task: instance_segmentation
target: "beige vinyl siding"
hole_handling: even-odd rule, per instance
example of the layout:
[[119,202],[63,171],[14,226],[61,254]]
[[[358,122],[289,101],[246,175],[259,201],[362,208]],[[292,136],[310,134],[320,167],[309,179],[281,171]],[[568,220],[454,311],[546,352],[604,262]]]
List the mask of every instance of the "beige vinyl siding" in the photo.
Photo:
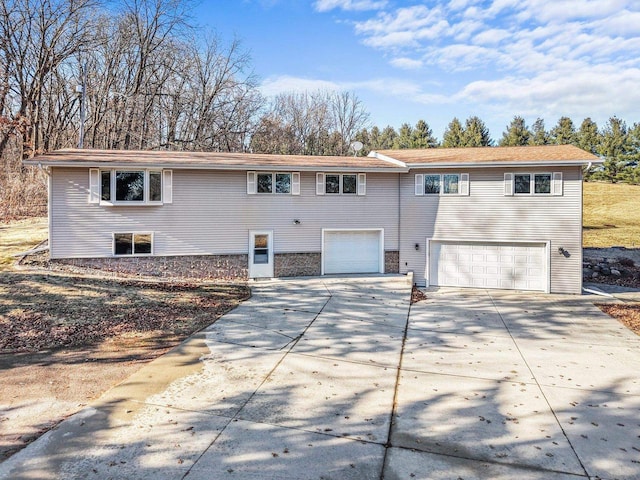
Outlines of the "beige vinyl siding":
[[[426,239],[483,241],[494,242],[550,242],[551,276],[550,291],[557,293],[581,293],[582,253],[581,203],[582,195],[582,179],[580,167],[554,168],[545,169],[517,168],[476,168],[465,171],[469,173],[469,196],[415,196],[414,178],[416,173],[462,173],[464,170],[414,170],[401,178],[401,229],[400,272],[414,271],[416,282],[424,285],[426,264]],[[563,196],[543,195],[504,196],[504,173],[544,173],[563,172]],[[567,258],[558,253],[558,247],[562,247],[572,255]],[[419,244],[419,251],[415,250],[415,243]]]
[[[384,228],[385,250],[398,250],[398,173],[366,173],[366,195],[331,195],[317,196],[315,189],[315,172],[301,172],[301,195],[247,194],[246,171],[173,170],[173,203],[155,206],[105,206],[88,203],[89,171],[85,168],[52,168],[52,213],[51,252],[52,258],[103,257],[112,255],[112,232],[154,232],[154,255],[195,255],[248,253],[248,230],[274,230],[274,253],[321,252],[322,228]],[[296,219],[300,221],[300,225],[293,225]]]

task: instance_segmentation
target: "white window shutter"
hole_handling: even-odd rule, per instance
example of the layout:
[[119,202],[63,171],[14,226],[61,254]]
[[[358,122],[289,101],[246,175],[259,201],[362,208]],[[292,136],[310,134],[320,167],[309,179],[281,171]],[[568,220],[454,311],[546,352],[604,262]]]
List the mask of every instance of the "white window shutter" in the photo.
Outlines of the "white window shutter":
[[362,196],[366,195],[366,174],[362,173],[361,173],[357,175],[358,180],[357,191],[357,195]]
[[512,196],[514,195],[513,180],[513,174],[511,173],[504,173],[504,195],[507,196]]
[[469,194],[469,174],[467,173],[461,173],[460,176],[460,181],[459,194],[463,196],[468,196]]
[[291,182],[292,186],[291,187],[291,194],[294,195],[300,195],[300,173],[298,172],[294,172],[292,173]]
[[316,176],[316,195],[324,195],[325,193],[325,174],[323,173],[317,173]]
[[256,172],[250,172],[247,172],[247,194],[251,195],[252,194],[256,194]]
[[94,204],[100,202],[100,169],[89,169],[89,193],[88,202]]
[[562,196],[563,194],[563,176],[562,172],[554,172],[552,178],[552,194],[556,196]]
[[163,174],[162,198],[164,204],[172,204],[172,170],[163,170],[162,174]]
[[416,174],[415,177],[415,194],[416,196],[420,196],[424,195],[424,178],[423,174]]

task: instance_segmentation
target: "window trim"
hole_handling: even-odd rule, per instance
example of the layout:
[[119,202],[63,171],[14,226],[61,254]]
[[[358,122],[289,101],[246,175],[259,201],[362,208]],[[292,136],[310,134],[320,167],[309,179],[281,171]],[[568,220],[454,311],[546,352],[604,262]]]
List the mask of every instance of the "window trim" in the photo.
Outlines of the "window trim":
[[[511,191],[513,196],[550,196],[559,195],[554,192],[555,187],[554,184],[555,175],[558,173],[543,171],[545,172],[513,172],[511,181],[513,183]],[[549,176],[549,193],[535,193],[535,180],[536,176],[540,176],[543,175]],[[529,193],[520,193],[516,192],[516,176],[521,175],[529,175]],[[506,179],[506,173],[505,175],[505,181]]]
[[[156,168],[139,168],[127,167],[121,168],[115,167],[111,168],[90,169],[90,199],[94,200],[96,195],[99,201],[90,201],[90,203],[98,203],[102,206],[158,206],[167,203],[172,203],[172,170],[168,170]],[[143,181],[143,201],[124,201],[115,199],[116,194],[117,172],[143,172],[144,176]],[[150,174],[158,174],[160,178],[160,200],[150,201]],[[110,200],[102,200],[102,174],[109,171],[110,181]],[[96,177],[98,181],[96,186],[94,180]],[[93,191],[94,187],[98,190]]]
[[[551,172],[546,171],[542,172],[504,172],[504,196],[520,196],[527,197],[532,195],[545,197],[546,196],[563,196],[564,185],[563,176],[563,172]],[[529,189],[534,193],[521,193],[515,194],[515,175],[521,175],[523,174],[527,174],[531,175],[532,188]],[[550,193],[535,193],[535,175],[551,175]]]
[[[146,257],[155,255],[154,249],[155,243],[154,232],[143,231],[139,231],[127,232],[117,231],[119,232],[112,232],[112,256],[117,257]],[[132,254],[116,254],[116,235],[129,235],[129,233],[132,237]],[[151,249],[150,253],[135,253],[135,241],[136,235],[149,235],[151,243]]]
[[[300,195],[300,172],[284,171],[277,171],[247,171],[247,195],[276,195],[280,196],[293,195]],[[290,184],[289,192],[276,192],[276,181],[277,175],[289,175]],[[271,183],[272,187],[271,192],[258,192],[258,175],[271,175]]]
[[[414,196],[421,196],[436,197],[445,196],[449,197],[462,196],[470,196],[470,190],[469,186],[470,180],[469,173],[461,172],[431,173],[424,172],[426,173],[415,174],[414,181]],[[444,191],[444,177],[447,175],[456,175],[458,178],[458,191],[454,193],[448,193]],[[439,177],[439,193],[426,193],[425,188],[425,176]]]
[[[316,172],[316,195],[337,196],[345,196],[349,197],[354,196],[366,196],[366,173],[357,173],[347,172],[343,173],[337,172]],[[327,176],[338,176],[338,192],[327,192],[327,184],[326,182]],[[350,193],[344,193],[344,176],[348,176],[355,177],[355,191]]]

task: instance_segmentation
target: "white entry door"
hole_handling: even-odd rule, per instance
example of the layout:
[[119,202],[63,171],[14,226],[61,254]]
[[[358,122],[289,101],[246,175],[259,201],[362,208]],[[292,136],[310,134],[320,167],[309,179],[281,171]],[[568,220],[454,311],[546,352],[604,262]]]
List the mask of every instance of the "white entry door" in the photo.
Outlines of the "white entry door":
[[249,278],[272,278],[274,274],[273,236],[273,231],[249,231]]

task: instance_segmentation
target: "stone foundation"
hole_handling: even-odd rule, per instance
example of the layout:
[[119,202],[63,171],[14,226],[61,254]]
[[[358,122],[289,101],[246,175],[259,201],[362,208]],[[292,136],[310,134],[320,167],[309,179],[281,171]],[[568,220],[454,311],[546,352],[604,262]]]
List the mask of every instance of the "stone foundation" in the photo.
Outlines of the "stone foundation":
[[274,254],[274,276],[279,277],[308,276],[321,276],[321,253],[288,253],[286,254]]
[[395,273],[399,273],[399,251],[385,251],[385,273],[391,274]]
[[248,275],[248,257],[245,253],[237,255],[169,256],[91,258],[57,259],[49,261],[49,268],[56,270],[100,270],[100,272],[120,276],[151,277],[167,279],[227,280],[246,280]]
[[[232,255],[167,256],[87,258],[59,259],[44,261],[42,265],[54,270],[80,273],[95,270],[102,274],[130,277],[147,277],[167,279],[206,280],[246,280],[248,276],[248,254]],[[274,255],[274,277],[321,276],[321,253],[317,252],[308,253],[286,253]],[[399,273],[399,251],[386,251],[385,256],[385,273]]]

